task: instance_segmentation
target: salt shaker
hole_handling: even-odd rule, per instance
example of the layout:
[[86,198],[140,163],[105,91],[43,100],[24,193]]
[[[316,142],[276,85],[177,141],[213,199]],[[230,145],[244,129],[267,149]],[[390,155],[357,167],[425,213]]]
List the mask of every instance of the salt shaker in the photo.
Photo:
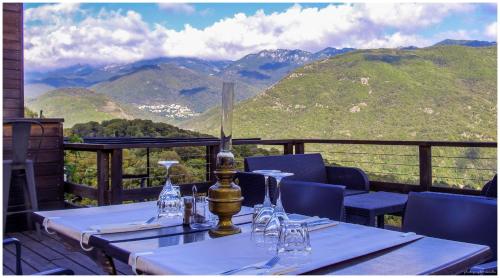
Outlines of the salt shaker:
[[183,197],[184,210],[183,217],[183,225],[190,225],[191,217],[193,213],[193,207],[194,201],[193,197],[189,196],[184,196],[186,197]]

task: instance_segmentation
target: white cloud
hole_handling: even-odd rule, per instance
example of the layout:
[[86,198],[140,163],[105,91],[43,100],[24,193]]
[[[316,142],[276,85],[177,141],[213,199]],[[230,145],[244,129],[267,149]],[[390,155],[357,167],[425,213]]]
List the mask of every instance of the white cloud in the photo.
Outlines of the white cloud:
[[33,21],[40,21],[52,23],[58,23],[65,22],[71,19],[72,15],[80,11],[80,3],[64,2],[65,3],[53,4],[49,4],[45,5],[35,8],[27,9],[24,15],[24,19],[26,22]]
[[447,4],[425,3],[408,3],[404,4],[390,3],[368,4],[364,5],[364,12],[369,20],[375,24],[380,25],[399,28],[405,30],[412,30],[428,26],[439,23],[448,15],[453,12],[468,12],[473,10],[474,6],[467,4]]
[[489,39],[496,41],[497,39],[497,22],[495,21],[488,25],[485,29],[485,36]]
[[[219,21],[203,29],[198,29],[188,25],[178,31],[167,28],[159,24],[150,27],[136,11],[112,11],[103,10],[97,15],[88,15],[81,21],[75,21],[69,14],[80,12],[77,5],[57,4],[33,8],[26,11],[26,20],[42,20],[45,24],[26,27],[25,34],[25,56],[28,70],[67,66],[78,63],[103,64],[126,63],[141,59],[162,56],[191,56],[209,59],[238,59],[250,53],[254,53],[264,49],[284,48],[317,51],[327,46],[363,48],[394,47],[411,45],[424,46],[431,44],[428,40],[416,34],[415,30],[438,23],[451,13],[470,11],[471,6],[463,4],[386,4],[376,5],[360,4],[332,5],[322,8],[304,8],[297,4],[285,11],[266,14],[261,10],[252,15],[239,13]],[[173,11],[190,13],[195,11],[193,6],[182,4],[163,4],[159,7]],[[392,33],[385,33],[389,27]]]
[[38,26],[25,29],[25,56],[27,69],[34,69],[51,68],[79,63],[88,64],[86,63],[100,64],[129,62],[157,55],[156,49],[161,48],[161,42],[164,37],[149,28],[140,15],[133,11],[123,12],[102,10],[97,17],[88,17],[78,23],[66,24],[59,24],[50,28],[42,28]]
[[169,3],[163,2],[165,3],[159,3],[158,5],[160,9],[165,11],[179,13],[191,14],[195,12],[196,10],[194,6],[189,4],[179,3]]

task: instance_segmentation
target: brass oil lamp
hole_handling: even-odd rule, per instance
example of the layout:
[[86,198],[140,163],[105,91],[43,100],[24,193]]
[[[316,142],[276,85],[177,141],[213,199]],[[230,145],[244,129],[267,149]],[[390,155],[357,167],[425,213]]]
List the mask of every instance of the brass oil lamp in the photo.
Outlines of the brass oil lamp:
[[218,224],[208,232],[212,237],[217,237],[235,234],[241,232],[240,228],[232,223],[232,216],[238,213],[241,209],[243,199],[240,187],[233,182],[233,178],[236,173],[235,166],[234,156],[231,151],[232,143],[232,126],[234,95],[234,83],[230,83],[224,82],[222,90],[222,106],[221,129],[221,146],[220,151],[217,155],[215,176],[216,174],[217,182],[209,188],[208,193],[209,210],[214,214],[218,216],[219,220]]

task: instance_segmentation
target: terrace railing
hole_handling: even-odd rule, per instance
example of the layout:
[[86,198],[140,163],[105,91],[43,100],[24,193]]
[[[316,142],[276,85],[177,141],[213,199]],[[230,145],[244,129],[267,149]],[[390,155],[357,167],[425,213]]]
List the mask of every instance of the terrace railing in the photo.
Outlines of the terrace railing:
[[[321,152],[326,163],[330,164],[359,167],[369,174],[371,189],[406,193],[410,191],[434,191],[473,195],[478,195],[483,184],[496,173],[496,142],[402,141],[304,139],[266,140],[256,139],[233,139],[236,149],[243,146],[253,146],[255,150],[271,150],[271,154],[298,154],[316,152]],[[173,155],[184,161],[189,168],[178,174],[178,182],[183,193],[189,192],[195,183],[201,193],[214,183],[215,158],[219,150],[219,140],[212,138],[167,139],[163,138],[90,138],[81,143],[65,143],[64,147],[68,163],[72,160],[74,170],[86,172],[80,180],[67,179],[65,183],[65,193],[96,201],[96,205],[117,204],[128,201],[136,201],[156,198],[161,190],[164,178],[159,167],[156,167],[156,160]],[[144,156],[145,160],[139,165],[130,165],[126,157],[131,155]],[[86,166],[79,170],[78,161],[86,161],[95,160],[95,168]],[[243,157],[237,155],[236,159],[239,169],[243,168]],[[87,153],[87,155],[69,159],[76,154]],[[156,155],[159,149],[168,152]],[[245,155],[254,155],[246,149]],[[127,170],[133,169],[134,173],[123,172]],[[169,154],[168,150],[178,150]]]

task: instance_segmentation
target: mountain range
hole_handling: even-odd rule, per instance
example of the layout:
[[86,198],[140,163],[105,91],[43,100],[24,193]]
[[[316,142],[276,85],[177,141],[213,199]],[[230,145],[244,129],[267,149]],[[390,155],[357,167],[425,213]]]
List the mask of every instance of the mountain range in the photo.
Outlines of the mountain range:
[[[61,115],[67,118],[75,118],[71,115],[54,113],[59,110],[52,107],[47,99],[53,96],[58,98],[57,103],[62,101],[61,93],[68,92],[69,88],[85,88],[96,94],[101,94],[120,107],[129,115],[140,114],[143,118],[174,123],[193,117],[219,104],[222,81],[229,80],[236,82],[236,100],[241,101],[254,96],[296,68],[312,61],[345,53],[355,49],[341,49],[327,48],[316,53],[297,50],[265,50],[255,54],[250,54],[236,61],[209,61],[195,58],[175,57],[165,57],[140,61],[129,64],[94,67],[87,65],[77,65],[44,73],[40,72],[26,74],[26,93],[29,108],[36,110],[42,109],[47,116]],[[67,102],[71,102],[74,95],[68,95]],[[51,90],[64,88],[65,90],[56,90],[54,94]],[[95,94],[89,94],[90,98],[94,98]],[[84,97],[79,90],[79,97]]]
[[[96,114],[106,119],[119,116],[123,118],[138,117],[166,122],[177,123],[188,120],[208,111],[219,103],[222,81],[229,80],[236,82],[236,91],[237,102],[252,98],[302,67],[337,56],[359,51],[352,48],[327,48],[315,53],[299,50],[288,50],[284,49],[266,50],[254,54],[250,54],[236,61],[209,61],[195,58],[175,57],[164,57],[145,60],[123,65],[112,65],[100,66],[78,65],[47,72],[32,72],[26,74],[25,93],[28,107],[36,111],[44,110],[44,115],[76,119],[65,124],[81,122],[88,118],[99,119],[93,116],[77,118],[70,113],[81,115],[77,110],[70,109],[62,111],[60,107],[54,107],[54,103],[75,105],[75,96],[82,101],[88,96],[87,102],[95,103],[98,97],[106,103],[111,102],[116,107],[120,107],[120,113],[110,112],[106,109],[96,108]],[[489,42],[445,40],[435,45],[441,46],[452,45],[461,45],[469,47],[481,47],[497,44]],[[418,51],[417,47],[406,47],[399,50]],[[93,110],[79,109],[91,114]],[[76,94],[71,94],[71,90],[77,90]],[[50,100],[57,97],[56,101]]]
[[[289,138],[338,138],[396,140],[496,141],[497,89],[497,46],[483,47],[467,47],[456,45],[440,45],[427,48],[406,50],[393,49],[359,50],[308,64],[297,69],[255,97],[241,102],[235,106],[233,124],[234,137]],[[218,108],[214,108],[197,117],[182,123],[181,127],[215,135],[220,131],[220,112]]]

